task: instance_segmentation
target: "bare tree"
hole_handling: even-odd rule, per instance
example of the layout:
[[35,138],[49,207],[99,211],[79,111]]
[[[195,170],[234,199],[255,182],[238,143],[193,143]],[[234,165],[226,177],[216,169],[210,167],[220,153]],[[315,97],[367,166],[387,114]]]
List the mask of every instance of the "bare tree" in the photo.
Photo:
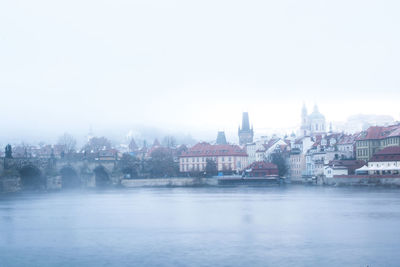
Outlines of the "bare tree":
[[59,137],[58,141],[58,145],[64,146],[63,147],[63,151],[66,153],[70,153],[76,150],[76,139],[71,135],[67,133],[64,133],[63,135]]
[[82,149],[90,153],[96,153],[102,150],[107,150],[111,148],[111,141],[109,140],[105,137],[94,137],[89,140],[89,141]]

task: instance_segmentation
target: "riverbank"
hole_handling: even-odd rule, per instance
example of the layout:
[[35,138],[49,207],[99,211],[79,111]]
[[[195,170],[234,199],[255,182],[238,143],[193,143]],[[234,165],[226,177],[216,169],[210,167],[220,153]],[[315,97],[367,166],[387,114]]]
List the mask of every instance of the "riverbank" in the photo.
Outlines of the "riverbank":
[[185,187],[208,186],[217,186],[219,181],[215,178],[191,178],[185,177],[183,178],[159,178],[137,179],[124,179],[121,181],[121,185],[128,188],[139,187],[169,187],[167,186],[174,187]]
[[[261,178],[260,181],[255,181],[243,179],[233,182],[228,178],[215,177],[209,178],[182,177],[166,178],[152,178],[130,179],[123,179],[119,181],[115,181],[110,187],[116,187],[120,186],[126,188],[157,187],[213,187],[236,186],[253,186],[257,187],[270,186],[276,186],[282,184],[291,185],[309,185],[333,187],[339,186],[348,187],[360,186],[361,187],[369,186],[378,187],[389,187],[400,188],[400,177],[371,177],[349,176],[336,176],[332,178],[319,178],[314,181],[281,179],[278,181],[273,181],[263,182]],[[12,178],[4,178],[0,179],[0,193],[11,193],[21,191],[20,179],[17,176]],[[52,178],[48,178],[46,188],[42,189],[45,191],[57,191],[62,190],[62,186],[60,177],[54,177]],[[94,183],[88,184],[87,182],[83,188],[94,188],[96,187]],[[229,180],[227,182],[223,182],[225,178]]]

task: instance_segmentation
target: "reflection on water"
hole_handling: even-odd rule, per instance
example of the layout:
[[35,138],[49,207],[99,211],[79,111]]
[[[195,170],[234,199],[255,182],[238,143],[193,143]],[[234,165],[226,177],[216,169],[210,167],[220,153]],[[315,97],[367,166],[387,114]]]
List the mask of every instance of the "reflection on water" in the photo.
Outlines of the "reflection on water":
[[397,266],[400,261],[400,191],[387,189],[341,188],[330,188],[293,186],[289,187],[250,188],[168,188],[37,194],[24,194],[0,196],[0,266],[368,266]]

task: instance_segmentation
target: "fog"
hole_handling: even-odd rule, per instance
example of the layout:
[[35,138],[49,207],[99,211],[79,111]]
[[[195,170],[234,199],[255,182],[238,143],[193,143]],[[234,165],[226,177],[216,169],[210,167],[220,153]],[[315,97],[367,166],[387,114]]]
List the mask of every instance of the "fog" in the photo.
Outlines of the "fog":
[[243,111],[248,111],[256,132],[265,132],[272,128],[289,132],[300,124],[300,112],[303,101],[311,108],[316,102],[328,121],[345,121],[348,116],[356,114],[385,114],[399,120],[397,101],[400,83],[400,70],[399,1],[202,1],[198,2],[178,1],[27,1],[2,1],[0,9],[0,89],[3,115],[0,119],[2,140],[16,140],[54,138],[65,131],[83,137],[91,127],[96,134],[125,136],[130,130],[140,132],[144,129],[157,129],[163,133],[189,134],[197,139],[212,139],[218,130],[225,130],[230,138],[234,137]]

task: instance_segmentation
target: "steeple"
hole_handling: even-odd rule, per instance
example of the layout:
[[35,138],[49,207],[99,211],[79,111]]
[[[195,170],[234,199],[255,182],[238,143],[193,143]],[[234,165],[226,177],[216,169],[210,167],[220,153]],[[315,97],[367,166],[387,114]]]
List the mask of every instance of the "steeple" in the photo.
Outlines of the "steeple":
[[216,144],[220,145],[224,145],[227,144],[225,133],[224,131],[219,131],[217,136],[216,143]]
[[243,130],[247,131],[250,130],[249,118],[248,112],[243,112],[242,119],[242,130]]
[[240,145],[244,145],[248,143],[252,143],[253,141],[254,134],[253,129],[253,125],[251,129],[250,128],[249,117],[248,112],[243,112],[242,117],[242,127],[241,129],[239,125],[238,133],[239,139],[239,143]]
[[302,136],[306,136],[309,129],[308,124],[308,112],[305,104],[303,101],[303,105],[301,113],[301,125],[300,129],[301,133]]

